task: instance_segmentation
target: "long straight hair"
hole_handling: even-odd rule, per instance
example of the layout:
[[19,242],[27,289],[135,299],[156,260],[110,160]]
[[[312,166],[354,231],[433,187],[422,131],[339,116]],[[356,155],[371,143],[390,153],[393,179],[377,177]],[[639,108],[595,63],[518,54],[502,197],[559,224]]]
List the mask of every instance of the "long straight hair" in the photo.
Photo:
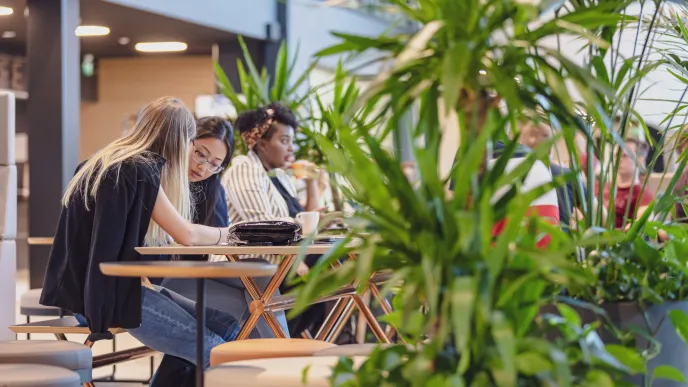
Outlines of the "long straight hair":
[[[196,134],[196,125],[193,115],[180,100],[172,97],[162,97],[152,102],[142,110],[131,133],[111,143],[90,158],[71,180],[62,199],[62,205],[67,206],[74,195],[81,193],[87,210],[89,206],[89,199],[95,199],[101,182],[111,168],[115,168],[117,179],[122,162],[134,162],[153,163],[158,156],[162,156],[166,161],[160,176],[161,186],[177,211],[188,221],[193,220],[193,207],[189,187],[188,172],[189,144]],[[144,243],[149,246],[169,244],[172,240],[155,222],[150,222]]]

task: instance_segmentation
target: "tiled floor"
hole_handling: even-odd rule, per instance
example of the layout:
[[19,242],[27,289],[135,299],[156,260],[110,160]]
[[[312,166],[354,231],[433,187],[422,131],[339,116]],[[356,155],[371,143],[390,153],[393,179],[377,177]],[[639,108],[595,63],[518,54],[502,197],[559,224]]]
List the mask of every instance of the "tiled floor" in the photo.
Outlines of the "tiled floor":
[[[150,358],[144,358],[116,365],[115,376],[117,380],[140,380],[145,381],[150,378]],[[19,315],[19,297],[28,290],[28,274],[26,270],[19,270],[17,274],[17,301],[16,306],[18,323],[25,323],[25,316]],[[118,350],[138,347],[142,344],[125,332],[116,336],[116,346]],[[101,355],[112,351],[113,341],[100,341],[95,344],[93,352],[94,355]],[[140,383],[126,383],[96,382],[96,387],[140,387],[148,384]],[[113,367],[105,367],[94,370],[94,376],[96,379],[110,376],[113,371]],[[30,338],[40,340],[55,340],[54,336],[47,334],[33,334]],[[69,335],[67,339],[78,342],[83,342],[87,336],[83,335]],[[154,358],[154,365],[156,368],[160,361],[161,355],[159,355]],[[30,321],[39,321],[43,319],[51,319],[55,317],[44,318],[36,317]],[[17,338],[21,340],[27,338],[23,334]]]

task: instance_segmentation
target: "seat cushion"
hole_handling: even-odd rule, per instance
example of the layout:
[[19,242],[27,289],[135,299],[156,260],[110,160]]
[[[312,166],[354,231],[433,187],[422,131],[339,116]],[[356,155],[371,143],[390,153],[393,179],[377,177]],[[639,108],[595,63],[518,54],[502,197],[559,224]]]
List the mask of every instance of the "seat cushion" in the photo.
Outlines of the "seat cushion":
[[0,364],[0,384],[4,387],[76,387],[80,386],[81,382],[78,374],[73,371],[58,367],[53,366],[29,364]]
[[30,341],[6,341],[0,342],[0,364],[16,364],[23,363],[55,366],[77,372],[81,377],[81,381],[90,381],[91,377],[92,359],[92,353],[90,348],[82,344],[73,342],[63,341],[32,340]]
[[385,346],[382,344],[369,344],[357,344],[341,345],[336,347],[324,349],[313,354],[313,356],[334,356],[338,357],[369,356],[378,345]]
[[40,305],[39,301],[42,290],[43,289],[39,288],[30,290],[22,295],[20,299],[20,314],[28,316],[59,316],[61,312],[61,309],[56,307]]
[[[207,371],[205,375],[205,387],[270,387],[274,386],[287,387],[326,387],[330,386],[329,378],[332,374],[332,368],[339,361],[339,357],[296,357],[273,359],[260,359],[235,362],[214,367]],[[354,366],[357,367],[365,361],[366,357],[353,357]],[[305,375],[305,383],[301,383],[304,379],[304,371],[307,367],[308,369]]]
[[336,345],[331,343],[316,340],[300,339],[292,339],[267,338],[259,339],[243,340],[225,343],[215,347],[211,351],[210,361],[211,366],[229,362],[245,360],[290,357],[296,357],[309,356],[318,351],[328,348],[336,347]]

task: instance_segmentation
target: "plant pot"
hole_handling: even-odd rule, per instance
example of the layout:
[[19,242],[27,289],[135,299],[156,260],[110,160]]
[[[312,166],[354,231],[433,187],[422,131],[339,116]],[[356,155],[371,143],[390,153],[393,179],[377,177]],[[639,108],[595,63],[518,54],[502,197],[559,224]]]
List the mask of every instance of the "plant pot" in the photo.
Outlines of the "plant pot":
[[[623,328],[637,327],[652,332],[656,332],[653,336],[661,345],[661,350],[659,354],[648,362],[648,376],[652,376],[656,366],[665,365],[671,366],[688,375],[688,346],[677,333],[668,316],[669,312],[676,309],[688,313],[688,301],[680,301],[678,302],[668,302],[650,306],[645,310],[649,327],[644,318],[641,310],[636,303],[614,303],[602,305],[603,309],[607,312],[612,322],[617,326]],[[662,379],[654,380],[653,387],[688,387],[688,383],[684,383]],[[636,345],[639,350],[647,349],[648,341],[643,337],[636,335]],[[634,378],[633,382],[642,385],[642,378]]]
[[[637,303],[625,302],[604,304],[600,306],[608,315],[610,320],[616,327],[626,329],[634,327],[651,332],[657,331],[653,336],[661,345],[661,350],[659,354],[648,362],[647,368],[648,372],[648,377],[653,375],[654,370],[657,366],[664,365],[671,366],[682,372],[688,379],[688,345],[678,335],[668,316],[669,312],[676,309],[688,313],[688,301],[680,301],[678,302],[668,302],[657,305],[652,305],[647,308],[646,313],[650,326],[648,327]],[[573,308],[579,313],[584,324],[589,324],[596,321],[605,322],[604,318],[587,309],[577,307]],[[652,385],[654,387],[688,387],[688,383],[684,383],[663,379],[656,379]],[[617,341],[613,334],[607,329],[600,327],[597,332],[605,344],[617,343]],[[648,340],[636,333],[636,346],[641,351],[646,349],[648,345]],[[559,314],[555,306],[549,305],[542,308],[541,313]],[[629,381],[639,386],[643,386],[643,376],[637,376],[630,379]]]

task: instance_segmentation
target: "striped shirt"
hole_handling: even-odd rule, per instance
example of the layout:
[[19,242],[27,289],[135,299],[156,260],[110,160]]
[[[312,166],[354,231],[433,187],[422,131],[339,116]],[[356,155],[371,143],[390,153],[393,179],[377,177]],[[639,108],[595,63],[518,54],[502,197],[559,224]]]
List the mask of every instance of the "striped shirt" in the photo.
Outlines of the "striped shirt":
[[[249,151],[247,155],[237,157],[232,161],[232,165],[222,178],[222,182],[228,203],[228,212],[231,223],[235,223],[243,221],[258,221],[284,219],[290,219],[287,203],[270,179],[270,175],[275,175],[292,197],[296,195],[296,189],[290,177],[281,169],[275,169],[269,172],[265,168],[255,152]],[[275,256],[267,259],[274,263]]]

